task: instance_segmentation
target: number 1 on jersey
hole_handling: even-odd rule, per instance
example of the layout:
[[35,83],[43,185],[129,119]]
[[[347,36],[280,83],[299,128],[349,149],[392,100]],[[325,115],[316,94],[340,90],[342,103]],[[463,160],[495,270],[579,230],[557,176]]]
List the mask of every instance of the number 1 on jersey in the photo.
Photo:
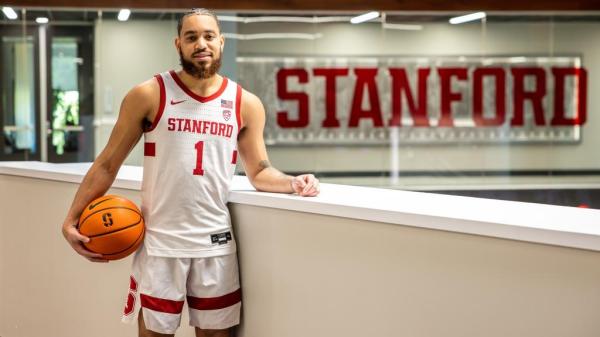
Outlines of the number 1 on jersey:
[[196,167],[193,171],[194,176],[195,175],[204,175],[204,171],[202,168],[203,153],[204,141],[200,141],[195,144],[196,154],[197,155],[196,160]]

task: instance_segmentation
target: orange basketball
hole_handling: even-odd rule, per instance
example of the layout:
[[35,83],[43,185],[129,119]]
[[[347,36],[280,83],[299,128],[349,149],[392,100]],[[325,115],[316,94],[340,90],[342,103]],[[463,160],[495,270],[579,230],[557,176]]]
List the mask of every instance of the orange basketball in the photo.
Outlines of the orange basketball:
[[104,259],[115,260],[123,258],[134,252],[139,246],[143,240],[145,230],[144,223],[140,210],[134,203],[127,199],[113,195],[106,195],[92,201],[84,210],[80,217],[78,228],[81,234],[90,238],[89,242],[83,244],[87,249],[93,252],[103,254]]

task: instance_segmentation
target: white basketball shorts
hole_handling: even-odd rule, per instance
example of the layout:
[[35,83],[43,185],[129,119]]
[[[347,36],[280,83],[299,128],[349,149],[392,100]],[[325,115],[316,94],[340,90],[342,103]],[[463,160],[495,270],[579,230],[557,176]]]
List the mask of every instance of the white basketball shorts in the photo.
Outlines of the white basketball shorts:
[[122,321],[128,323],[136,322],[138,313],[142,308],[145,325],[147,329],[156,332],[166,334],[174,334],[180,323],[184,302],[187,298],[190,320],[189,325],[203,329],[225,329],[239,324],[241,307],[241,292],[239,283],[238,264],[236,254],[204,258],[173,258],[148,256],[145,249],[141,247],[134,257],[128,295]]

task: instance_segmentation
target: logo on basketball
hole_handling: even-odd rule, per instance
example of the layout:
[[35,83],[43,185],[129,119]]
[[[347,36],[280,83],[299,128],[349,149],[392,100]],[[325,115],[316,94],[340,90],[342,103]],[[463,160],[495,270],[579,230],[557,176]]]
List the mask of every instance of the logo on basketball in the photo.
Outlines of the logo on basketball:
[[229,120],[231,117],[232,112],[229,110],[223,110],[223,116],[226,121],[230,121]]
[[112,226],[113,224],[112,216],[111,213],[105,213],[102,215],[103,225],[106,227]]

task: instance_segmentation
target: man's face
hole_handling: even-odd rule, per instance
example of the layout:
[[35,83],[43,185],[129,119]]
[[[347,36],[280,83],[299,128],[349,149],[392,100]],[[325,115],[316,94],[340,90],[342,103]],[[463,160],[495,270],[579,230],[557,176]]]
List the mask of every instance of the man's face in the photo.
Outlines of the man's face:
[[180,56],[180,62],[184,70],[189,74],[199,79],[204,79],[209,78],[216,74],[221,65],[221,57],[224,40],[219,30],[217,23],[213,17],[206,15],[191,15],[184,18],[182,26],[181,33],[175,42]]

